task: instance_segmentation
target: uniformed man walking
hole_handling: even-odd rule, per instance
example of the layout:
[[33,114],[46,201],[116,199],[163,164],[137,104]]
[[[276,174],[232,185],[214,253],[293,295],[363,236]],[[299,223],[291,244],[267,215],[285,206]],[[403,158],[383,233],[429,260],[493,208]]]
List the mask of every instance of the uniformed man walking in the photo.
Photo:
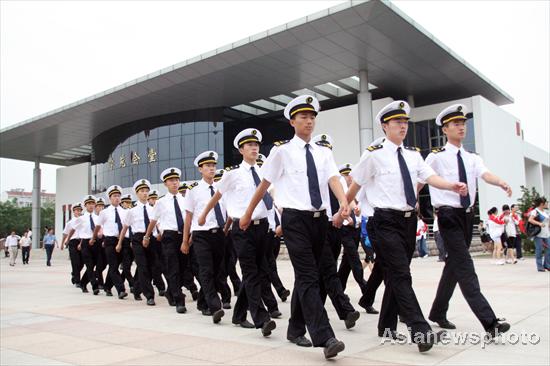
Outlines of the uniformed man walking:
[[99,292],[99,287],[98,278],[102,274],[98,273],[99,243],[94,243],[94,245],[90,245],[90,240],[92,237],[95,226],[95,220],[97,217],[94,212],[96,204],[96,198],[92,195],[86,195],[82,201],[86,210],[75,223],[75,227],[78,231],[81,239],[81,253],[83,261],[86,267],[86,274],[92,286],[93,294],[98,296]]
[[[61,246],[62,250],[67,244],[71,265],[71,281],[77,288],[81,288],[83,292],[89,292],[86,288],[86,284],[88,280],[86,276],[81,276],[81,272],[83,268],[83,263],[81,253],[79,249],[81,240],[75,226],[78,219],[82,214],[82,202],[77,202],[72,207],[73,217],[67,222],[63,233],[65,236]],[[85,283],[83,287],[81,281]]]
[[454,181],[458,180],[468,185],[469,195],[461,196],[455,193],[438,189],[430,186],[430,193],[432,205],[438,212],[439,231],[443,239],[447,255],[443,271],[429,317],[431,321],[438,323],[442,328],[451,329],[457,328],[447,318],[447,313],[449,302],[457,282],[468,304],[487,332],[492,337],[510,330],[509,323],[500,322],[486,299],[481,293],[479,282],[469,250],[472,238],[475,195],[477,183],[477,179],[481,178],[488,183],[502,188],[510,198],[512,192],[508,184],[488,170],[479,156],[464,149],[462,143],[466,135],[467,128],[466,107],[461,104],[455,104],[444,109],[436,118],[436,124],[441,127],[448,141],[445,147],[434,149],[425,161],[437,173],[447,180]]
[[277,205],[283,209],[282,218],[282,228],[289,253],[295,272],[295,283],[291,303],[291,315],[287,332],[287,337],[291,342],[306,346],[311,344],[305,336],[306,325],[315,347],[324,347],[325,358],[333,358],[346,347],[344,343],[336,339],[330,323],[320,295],[320,275],[321,258],[326,244],[325,239],[328,223],[326,211],[329,206],[328,185],[332,188],[341,205],[341,211],[344,218],[349,217],[349,208],[339,178],[339,174],[331,149],[310,142],[315,124],[315,117],[320,109],[319,102],[311,95],[302,95],[292,100],[285,108],[284,114],[296,132],[292,140],[276,143],[262,168],[263,178],[239,224],[241,229],[245,230],[250,226],[253,213],[257,205],[263,198],[270,184],[275,184],[277,188]]

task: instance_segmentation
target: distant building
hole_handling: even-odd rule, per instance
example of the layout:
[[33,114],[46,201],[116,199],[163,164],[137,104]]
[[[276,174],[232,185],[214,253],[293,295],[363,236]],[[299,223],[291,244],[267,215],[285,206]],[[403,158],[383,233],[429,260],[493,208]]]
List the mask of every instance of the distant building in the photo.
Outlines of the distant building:
[[[5,192],[7,196],[7,201],[15,201],[18,207],[32,207],[32,192],[26,192],[21,188],[16,188]],[[44,190],[42,190],[40,195],[41,199],[41,205],[55,204],[55,197],[56,197],[55,193],[48,193]]]

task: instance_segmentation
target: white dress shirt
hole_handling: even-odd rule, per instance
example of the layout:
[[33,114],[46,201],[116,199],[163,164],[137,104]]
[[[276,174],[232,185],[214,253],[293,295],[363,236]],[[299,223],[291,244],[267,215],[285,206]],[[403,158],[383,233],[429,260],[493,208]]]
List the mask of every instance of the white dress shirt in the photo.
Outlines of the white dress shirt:
[[[204,231],[216,228],[220,228],[216,219],[214,207],[207,215],[205,225],[199,227],[198,220],[199,216],[201,215],[212,196],[211,194],[210,185],[202,178],[195,187],[187,191],[184,203],[184,210],[193,214],[191,226],[191,231]],[[224,221],[226,221],[226,210],[223,197],[218,203],[219,203]],[[217,188],[217,183],[212,184],[215,192]]]
[[20,236],[16,235],[10,235],[6,238],[5,245],[8,247],[13,247],[18,245],[20,238]]
[[353,178],[360,186],[367,185],[370,187],[366,192],[368,200],[374,208],[386,208],[404,211],[412,210],[414,207],[409,206],[406,200],[404,186],[398,160],[398,148],[401,147],[401,153],[407,165],[416,196],[416,183],[420,180],[425,181],[431,176],[436,174],[432,168],[427,165],[419,152],[413,150],[405,149],[402,144],[399,147],[387,139],[381,145],[383,146],[372,151],[366,150],[363,154],[360,161],[351,172]]
[[[261,182],[262,174],[259,168],[256,164],[252,166],[243,160],[239,167],[224,173],[221,180],[216,185],[217,190],[223,195],[227,209],[228,216],[239,219],[244,215],[249,203],[257,188],[253,178],[251,169],[253,166]],[[268,213],[265,204],[262,199],[255,209],[252,215],[252,220],[256,220],[266,218]]]
[[[128,212],[124,221],[123,224],[129,226],[134,234],[139,233],[145,234],[147,229],[145,225],[144,206],[147,211],[148,219],[152,221],[154,208],[146,202],[145,204],[138,201],[135,207],[131,208]],[[152,235],[155,235],[154,231]]]
[[178,231],[177,219],[176,218],[176,213],[174,205],[174,198],[175,196],[179,207],[181,211],[183,220],[185,220],[185,211],[184,207],[185,201],[184,197],[179,193],[174,194],[167,192],[165,196],[158,200],[153,208],[153,215],[149,217],[158,222],[158,226],[163,233],[165,230]]
[[93,214],[92,215],[88,212],[86,212],[76,219],[73,225],[75,229],[75,235],[81,239],[91,239],[92,237],[93,231],[91,227],[90,218],[90,214],[95,226],[95,219],[97,216]]
[[67,222],[63,231],[63,234],[68,235],[71,230],[74,229],[74,232],[71,238],[69,239],[80,239],[79,234],[75,225],[79,217],[73,217]]
[[373,208],[368,201],[367,197],[367,193],[368,187],[363,185],[357,194],[356,198],[359,203],[359,206],[361,210],[361,216],[364,217],[372,217],[374,214],[374,210]]
[[309,148],[314,160],[317,172],[322,202],[321,207],[318,209],[312,206],[309,193],[306,158],[306,142],[297,136],[294,136],[289,142],[282,145],[273,147],[262,168],[263,177],[270,183],[276,184],[277,188],[277,193],[275,199],[277,206],[283,209],[290,208],[305,211],[330,210],[330,202],[328,188],[328,183],[329,179],[340,174],[335,162],[332,152],[329,148],[312,143]]
[[[462,146],[459,148],[452,144],[447,143],[443,151],[429,154],[426,159],[426,163],[439,175],[446,180],[452,182],[459,182],[459,175],[457,155],[459,149],[464,163],[468,185],[468,191],[470,198],[470,207],[474,205],[478,178],[488,171],[484,164],[482,159],[478,155],[466,151]],[[461,207],[459,194],[452,191],[438,189],[430,186],[429,188],[432,205],[434,207],[449,206],[457,208]]]
[[[104,237],[119,237],[119,231],[118,226],[115,220],[115,207],[116,206],[110,205],[100,212],[96,225],[101,225]],[[116,209],[120,218],[121,224],[123,223],[127,213],[127,210],[123,209],[119,204]]]

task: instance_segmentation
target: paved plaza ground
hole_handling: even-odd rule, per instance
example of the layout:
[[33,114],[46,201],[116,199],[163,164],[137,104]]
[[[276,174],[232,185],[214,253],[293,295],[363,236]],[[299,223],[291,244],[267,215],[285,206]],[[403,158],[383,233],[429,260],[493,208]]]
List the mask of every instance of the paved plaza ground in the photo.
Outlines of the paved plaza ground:
[[[331,304],[326,305],[336,336],[345,342],[346,350],[333,360],[324,360],[322,349],[300,348],[286,341],[286,331],[290,309],[289,301],[280,305],[283,317],[277,321],[277,328],[269,338],[262,337],[260,331],[240,328],[231,324],[232,310],[227,311],[220,325],[213,324],[210,317],[204,317],[196,309],[195,303],[187,302],[188,314],[179,315],[162,297],[157,297],[157,306],[149,307],[130,298],[122,301],[115,296],[84,294],[70,285],[68,252],[56,250],[52,267],[46,267],[42,250],[32,250],[30,265],[22,266],[20,256],[15,267],[9,267],[7,258],[0,259],[1,277],[1,313],[0,364],[5,365],[192,365],[215,364],[248,365],[387,365],[391,364],[428,365],[471,365],[475,364],[550,365],[550,273],[537,273],[533,257],[514,265],[494,266],[486,257],[476,257],[475,261],[483,292],[499,317],[505,317],[512,325],[511,333],[536,334],[531,340],[538,344],[513,344],[515,337],[504,338],[505,344],[461,344],[437,345],[427,354],[419,354],[415,345],[382,344],[376,330],[378,317],[363,312],[354,329],[346,330],[343,322],[339,321]],[[434,256],[426,259],[414,259],[412,264],[413,284],[424,313],[428,312],[435,293],[442,266]],[[457,325],[457,332],[481,332],[481,327],[457,289],[450,305],[449,320]],[[287,287],[292,288],[293,274],[289,260],[279,260],[279,273]],[[350,277],[347,292],[355,305],[359,298],[359,289]],[[375,306],[379,310],[384,286],[379,289]],[[400,324],[400,331],[405,331],[404,325]]]

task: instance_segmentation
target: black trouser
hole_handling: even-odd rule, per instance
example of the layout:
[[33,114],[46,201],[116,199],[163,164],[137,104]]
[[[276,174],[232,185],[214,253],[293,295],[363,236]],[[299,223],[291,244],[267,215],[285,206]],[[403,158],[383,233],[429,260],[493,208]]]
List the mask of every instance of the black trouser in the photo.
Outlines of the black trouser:
[[442,237],[440,231],[436,231],[435,233],[434,231],[434,237],[438,251],[438,257],[440,261],[444,261],[446,256],[446,252],[444,242]]
[[47,259],[47,264],[50,265],[51,263],[52,254],[54,249],[54,245],[52,244],[50,245],[44,245],[44,247],[46,251],[47,256],[46,261]]
[[31,247],[29,246],[23,246],[21,247],[22,251],[22,260],[23,264],[27,263],[28,264],[30,253]]
[[[384,278],[383,272],[383,268],[380,262],[380,259],[376,256],[369,279],[367,280],[366,291],[361,298],[359,302],[360,306],[365,307],[372,306],[374,302],[377,290]],[[368,238],[375,253],[376,253],[377,241],[376,234],[374,228],[372,216],[368,218],[366,226]]]
[[337,261],[339,256],[341,252],[341,248],[342,234],[341,229],[333,226],[329,220],[328,224],[328,228],[326,236],[327,238],[327,243],[335,261]]
[[274,232],[270,230],[267,234],[267,241],[266,258],[268,269],[268,273],[269,279],[276,291],[279,296],[286,290],[278,274],[277,266],[276,261],[280,247],[280,238],[276,237]]
[[162,246],[160,242],[153,236],[151,236],[149,246],[152,250],[155,256],[154,263],[152,270],[153,283],[159,291],[166,291],[166,285],[162,276],[163,272],[162,250]]
[[209,310],[213,313],[221,308],[221,302],[217,292],[224,292],[224,286],[223,279],[221,275],[225,248],[223,230],[219,229],[214,229],[207,231],[193,231],[193,245],[199,269],[199,276],[202,294]]
[[180,287],[183,286],[187,289],[192,293],[197,292],[198,288],[195,282],[195,274],[193,270],[192,261],[192,253],[186,254],[182,254],[183,268],[183,272],[181,276],[181,282]]
[[105,290],[110,290],[114,284],[118,294],[125,291],[124,281],[119,271],[120,259],[120,255],[117,253],[115,248],[118,242],[118,237],[104,237],[104,247],[107,263],[109,267],[108,270],[107,278],[105,282]]
[[165,230],[162,237],[162,252],[166,279],[168,284],[167,291],[167,299],[173,299],[176,305],[185,305],[185,297],[181,289],[182,280],[181,279],[185,269],[184,266],[183,254],[180,250],[183,238],[182,234],[175,231]]
[[132,248],[133,250],[137,268],[137,273],[140,290],[147,299],[154,299],[154,291],[152,285],[152,277],[153,269],[155,265],[156,257],[154,250],[151,246],[151,242],[146,249],[142,244],[144,233],[133,233],[132,238]]
[[[103,271],[107,268],[107,259],[105,250],[104,237],[100,237],[97,241],[99,245],[98,248],[98,260],[97,264],[98,280],[98,285],[101,287],[106,288],[108,278],[109,280],[108,272],[104,279]],[[112,280],[111,282],[110,289],[112,286]]]
[[81,240],[82,239],[71,239],[68,244],[69,254],[71,265],[72,270],[71,275],[71,282],[74,284],[80,284],[81,280],[81,275],[80,275],[83,265],[80,252],[77,248]]
[[469,252],[472,235],[472,227],[473,213],[466,213],[464,209],[457,209],[449,207],[440,207],[438,213],[439,227],[447,253],[443,271],[429,318],[435,321],[447,319],[447,313],[449,302],[458,281],[458,283],[466,301],[485,329],[491,327],[497,320],[491,307],[481,292],[478,278],[475,272],[474,264]]
[[225,236],[225,242],[226,246],[224,258],[225,270],[232,284],[234,294],[237,294],[241,286],[241,280],[236,270],[237,256],[232,237],[232,235]]
[[253,222],[245,232],[239,228],[239,220],[235,219],[232,227],[231,234],[238,258],[242,274],[242,285],[239,291],[233,314],[233,323],[239,323],[246,320],[246,311],[249,310],[256,328],[261,328],[265,322],[271,319],[262,301],[262,288],[268,288],[271,292],[267,271],[267,263],[266,259],[268,222],[265,218],[257,221],[257,226]]
[[354,278],[361,290],[362,294],[366,294],[367,286],[364,276],[363,268],[361,262],[358,251],[359,241],[360,240],[358,228],[347,226],[341,228],[342,236],[341,242],[343,247],[343,256],[338,271],[338,275],[342,285],[343,290],[345,290],[350,271],[352,272]]
[[515,244],[516,254],[516,258],[519,259],[523,257],[522,252],[522,240],[520,235],[517,235],[515,238]]
[[92,289],[98,289],[98,279],[101,275],[98,264],[99,254],[101,243],[96,241],[92,246],[89,245],[90,239],[82,239],[81,246],[81,252],[83,261],[86,267],[86,274],[88,277],[88,279],[92,286]]
[[294,338],[305,335],[307,327],[314,346],[321,347],[325,345],[326,341],[334,336],[320,293],[322,258],[327,253],[326,249],[331,250],[327,246],[326,236],[328,224],[328,220],[325,212],[316,213],[285,208],[281,218],[285,241],[294,270],[295,282],[291,302],[291,315],[287,332],[288,338]]
[[379,333],[388,330],[396,330],[398,312],[411,330],[411,339],[415,340],[416,336],[420,334],[424,335],[431,330],[423,315],[412,286],[412,279],[410,271],[410,263],[415,249],[417,220],[416,212],[412,211],[405,213],[401,211],[376,209],[372,220],[376,234],[376,255],[380,257],[384,270],[384,277],[386,286],[381,309],[378,327]]
[[122,266],[122,278],[128,282],[129,287],[134,289],[135,293],[139,293],[139,289],[135,288],[136,286],[134,276],[131,271],[132,264],[134,260],[134,254],[132,250],[131,242],[131,238],[124,238],[122,244],[122,248],[120,254],[119,254]]

